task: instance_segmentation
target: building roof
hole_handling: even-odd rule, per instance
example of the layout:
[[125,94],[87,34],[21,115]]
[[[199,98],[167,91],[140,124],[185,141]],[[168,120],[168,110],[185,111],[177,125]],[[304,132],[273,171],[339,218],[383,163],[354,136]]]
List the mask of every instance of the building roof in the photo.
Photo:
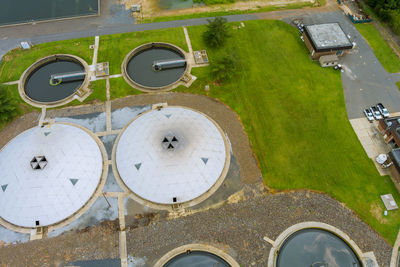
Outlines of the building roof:
[[351,42],[341,27],[338,23],[328,23],[324,24],[305,25],[305,32],[312,44],[316,52],[321,52],[335,50],[351,49],[353,46]]
[[215,123],[203,114],[196,111],[180,107],[168,107],[157,110],[152,110],[143,114],[132,121],[125,129],[121,135],[116,148],[116,163],[118,172],[125,185],[138,196],[151,202],[161,204],[170,204],[186,202],[195,199],[210,190],[221,176],[225,167],[229,165],[227,153],[230,153],[225,135]]
[[[399,141],[400,139],[400,116],[395,116],[397,117],[392,117],[384,119],[383,122],[384,123],[386,127],[385,130],[395,136],[398,139],[395,141]],[[398,144],[399,146],[400,144],[400,143]]]
[[38,220],[40,226],[50,225],[61,221],[67,218],[83,207],[94,192],[99,184],[102,173],[103,161],[101,152],[95,140],[85,131],[77,127],[64,124],[53,124],[42,128],[38,127],[32,128],[22,133],[10,141],[0,152],[0,217],[13,224],[24,227],[35,227]]
[[394,165],[399,173],[400,173],[400,149],[398,148],[396,149],[394,149],[388,153],[389,156]]

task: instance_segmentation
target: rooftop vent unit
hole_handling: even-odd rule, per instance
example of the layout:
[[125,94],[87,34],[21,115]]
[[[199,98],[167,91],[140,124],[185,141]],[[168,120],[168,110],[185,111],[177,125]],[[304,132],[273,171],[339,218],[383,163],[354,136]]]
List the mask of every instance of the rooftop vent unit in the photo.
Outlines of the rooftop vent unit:
[[33,170],[43,170],[46,166],[48,162],[45,156],[35,156],[30,162],[30,164]]

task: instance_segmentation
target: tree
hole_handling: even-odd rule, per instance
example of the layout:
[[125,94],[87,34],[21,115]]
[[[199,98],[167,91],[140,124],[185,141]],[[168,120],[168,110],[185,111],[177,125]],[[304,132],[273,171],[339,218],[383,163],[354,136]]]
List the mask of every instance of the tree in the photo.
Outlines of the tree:
[[7,122],[19,114],[19,110],[17,102],[11,93],[8,87],[5,86],[0,84],[0,122],[4,123]]
[[230,36],[229,28],[227,24],[227,20],[225,18],[221,17],[217,17],[213,20],[208,19],[207,31],[203,33],[203,38],[207,45],[211,46],[212,47],[219,47],[223,45],[228,37]]
[[211,65],[211,74],[213,78],[221,82],[231,80],[236,75],[239,68],[240,61],[238,59],[235,55],[225,55],[214,60]]

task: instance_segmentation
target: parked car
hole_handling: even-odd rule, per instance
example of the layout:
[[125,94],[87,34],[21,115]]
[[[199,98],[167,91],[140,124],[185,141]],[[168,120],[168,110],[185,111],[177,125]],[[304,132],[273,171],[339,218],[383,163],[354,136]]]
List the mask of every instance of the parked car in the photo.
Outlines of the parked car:
[[378,109],[374,106],[373,105],[370,109],[371,112],[376,120],[382,119],[382,116]]
[[369,109],[364,109],[364,113],[369,122],[372,122],[374,119],[373,115]]
[[390,116],[389,111],[384,107],[382,103],[378,103],[376,106],[381,114],[386,118]]

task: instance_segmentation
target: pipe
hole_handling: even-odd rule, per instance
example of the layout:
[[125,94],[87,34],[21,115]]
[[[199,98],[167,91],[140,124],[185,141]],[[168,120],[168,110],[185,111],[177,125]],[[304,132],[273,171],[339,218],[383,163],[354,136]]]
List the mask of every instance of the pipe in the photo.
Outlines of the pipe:
[[55,74],[51,75],[50,80],[50,85],[56,86],[57,85],[63,82],[68,82],[84,80],[86,73],[87,72],[79,71],[75,71],[77,72],[72,72]]
[[154,71],[160,71],[166,69],[176,68],[180,67],[184,67],[186,63],[186,60],[184,59],[172,59],[168,60],[158,60],[153,62],[153,66],[152,67]]

